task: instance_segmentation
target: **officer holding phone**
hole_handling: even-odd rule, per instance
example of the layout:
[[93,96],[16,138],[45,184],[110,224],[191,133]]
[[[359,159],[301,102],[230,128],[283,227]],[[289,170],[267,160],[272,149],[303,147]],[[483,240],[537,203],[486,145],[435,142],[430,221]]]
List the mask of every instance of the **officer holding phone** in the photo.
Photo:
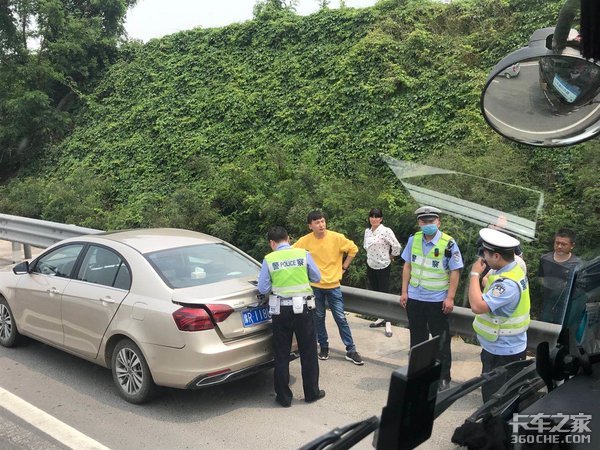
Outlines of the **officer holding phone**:
[[[529,286],[525,272],[515,260],[515,249],[520,245],[518,240],[498,230],[487,228],[480,230],[481,248],[478,253],[482,255],[472,266],[468,291],[469,302],[472,310],[476,315],[473,326],[482,349],[481,353],[482,373],[486,373],[496,368],[512,362],[525,359],[527,343],[527,331],[530,321],[530,309]],[[485,384],[482,388],[482,396],[485,404],[507,379],[506,376]],[[489,276],[485,288],[481,289],[479,278],[487,265],[495,272]]]
[[320,282],[321,274],[308,251],[290,247],[287,231],[283,227],[277,226],[270,229],[267,235],[272,252],[265,256],[258,279],[258,289],[261,294],[273,293],[269,296],[269,311],[272,316],[274,357],[275,361],[274,376],[274,385],[277,403],[284,407],[291,406],[293,394],[289,387],[289,359],[293,334],[295,334],[300,355],[305,402],[310,403],[325,397],[325,391],[318,388],[319,371],[314,316],[315,304],[310,282]]

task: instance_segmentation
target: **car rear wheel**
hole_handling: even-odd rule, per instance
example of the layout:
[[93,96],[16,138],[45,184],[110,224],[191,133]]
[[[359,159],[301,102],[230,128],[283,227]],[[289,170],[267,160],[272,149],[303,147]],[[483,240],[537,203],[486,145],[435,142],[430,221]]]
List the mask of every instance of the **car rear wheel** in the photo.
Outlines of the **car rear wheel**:
[[116,346],[112,355],[112,369],[113,379],[120,396],[130,403],[139,404],[146,402],[153,396],[156,388],[151,373],[144,357],[138,346],[129,339],[122,339]]
[[511,74],[509,73],[505,73],[505,78],[509,79],[511,78]]
[[7,347],[12,347],[18,344],[21,336],[17,329],[13,314],[6,300],[2,297],[0,297],[0,345]]

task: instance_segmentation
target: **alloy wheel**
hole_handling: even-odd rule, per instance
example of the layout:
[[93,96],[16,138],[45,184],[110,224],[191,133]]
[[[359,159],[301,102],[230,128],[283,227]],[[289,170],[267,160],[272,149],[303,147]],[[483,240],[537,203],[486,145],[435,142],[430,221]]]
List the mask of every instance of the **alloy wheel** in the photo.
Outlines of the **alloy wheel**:
[[130,348],[122,348],[117,354],[115,367],[117,380],[121,388],[129,395],[135,395],[140,392],[144,381],[143,367],[140,359],[136,353]]
[[4,304],[0,304],[0,341],[5,342],[9,340],[12,335],[13,327],[12,318],[9,310]]

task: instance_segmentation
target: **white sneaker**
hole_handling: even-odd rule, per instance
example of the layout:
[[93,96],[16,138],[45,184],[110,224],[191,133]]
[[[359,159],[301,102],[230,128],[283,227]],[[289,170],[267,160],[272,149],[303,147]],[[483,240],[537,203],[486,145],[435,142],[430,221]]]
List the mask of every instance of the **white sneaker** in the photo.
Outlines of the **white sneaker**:
[[385,323],[385,320],[381,318],[379,318],[374,322],[372,322],[369,326],[370,328],[383,327]]

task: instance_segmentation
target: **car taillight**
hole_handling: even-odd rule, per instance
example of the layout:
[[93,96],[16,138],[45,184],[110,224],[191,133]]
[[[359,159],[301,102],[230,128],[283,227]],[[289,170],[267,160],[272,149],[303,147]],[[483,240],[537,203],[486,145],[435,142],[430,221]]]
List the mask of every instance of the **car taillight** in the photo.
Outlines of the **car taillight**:
[[195,308],[183,307],[172,313],[172,315],[179,330],[184,331],[197,331],[213,329],[214,325],[208,313],[203,308]]
[[208,304],[204,306],[206,306],[209,310],[214,319],[215,323],[219,323],[225,320],[232,314],[234,310],[230,306],[226,305],[216,304]]
[[184,331],[199,331],[213,329],[215,324],[222,322],[228,318],[234,310],[230,306],[217,304],[207,304],[202,308],[183,307],[172,313],[172,315],[179,330]]

